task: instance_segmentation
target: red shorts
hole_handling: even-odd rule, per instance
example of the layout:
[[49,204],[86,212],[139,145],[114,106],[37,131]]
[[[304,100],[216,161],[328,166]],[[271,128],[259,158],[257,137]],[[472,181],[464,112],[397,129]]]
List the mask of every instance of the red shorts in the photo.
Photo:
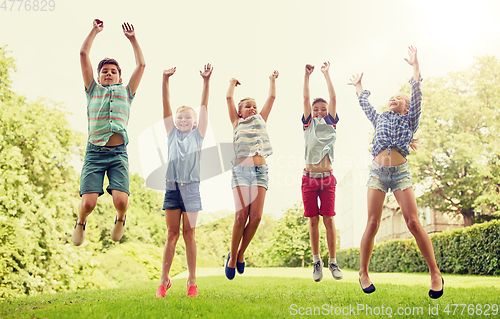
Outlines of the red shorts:
[[[302,184],[301,188],[304,207],[304,217],[314,217],[319,215],[326,216],[335,216],[335,190],[337,181],[333,175],[326,177],[314,178],[304,175],[302,178]],[[318,205],[318,196],[322,206]]]

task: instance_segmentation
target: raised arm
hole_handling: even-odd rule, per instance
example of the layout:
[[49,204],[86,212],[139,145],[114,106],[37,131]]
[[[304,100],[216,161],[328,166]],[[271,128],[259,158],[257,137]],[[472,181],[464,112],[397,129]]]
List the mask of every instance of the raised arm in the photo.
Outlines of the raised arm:
[[348,84],[356,87],[358,98],[359,103],[362,109],[367,117],[372,123],[375,127],[379,115],[374,107],[368,102],[368,97],[370,94],[369,90],[364,92],[361,82],[363,74],[362,72],[361,75],[353,75],[349,83]]
[[134,52],[135,59],[136,63],[136,67],[131,76],[129,83],[130,90],[132,95],[134,95],[138,87],[143,75],[145,67],[145,60],[141,49],[136,38],[135,31],[133,25],[128,23],[123,23],[122,27],[124,34],[129,40],[131,42]]
[[164,123],[168,136],[174,127],[174,122],[170,102],[169,79],[175,73],[176,69],[175,67],[168,69],[163,71],[162,92],[163,112]]
[[267,122],[267,119],[271,111],[274,101],[276,97],[276,88],[275,81],[278,77],[280,73],[276,70],[274,70],[272,74],[269,76],[270,82],[269,96],[268,97],[264,105],[260,114],[264,120],[265,121]]
[[311,113],[310,93],[309,84],[309,80],[310,76],[314,70],[314,66],[307,64],[305,67],[304,85],[303,88],[303,97],[304,115],[304,119],[307,119]]
[[361,83],[362,77],[363,77],[363,73],[360,74],[362,75],[357,74],[352,76],[350,82],[348,82],[348,85],[352,85],[355,86],[357,95],[359,96],[363,91],[363,87]]
[[233,96],[234,96],[234,89],[237,85],[241,85],[241,84],[237,79],[233,78],[230,81],[230,82],[226,96],[227,105],[228,107],[228,111],[231,123],[234,124],[239,118],[236,108]]
[[413,68],[413,77],[416,82],[420,81],[419,80],[420,75],[419,64],[417,57],[417,48],[412,46],[411,45],[408,49],[409,58],[405,58],[405,61],[410,64]]
[[408,49],[409,58],[404,60],[407,62],[413,67],[413,80],[409,80],[412,87],[410,106],[409,107],[408,113],[410,121],[410,126],[414,134],[417,130],[419,125],[419,118],[421,114],[421,110],[422,94],[420,86],[420,76],[419,63],[417,57],[417,48],[410,46]]
[[204,70],[199,72],[203,79],[203,88],[202,95],[200,112],[198,124],[197,126],[201,136],[205,136],[208,124],[208,113],[207,115],[208,110],[209,90],[209,81],[213,70],[212,66],[209,63],[204,66]]
[[321,71],[324,75],[327,84],[329,95],[330,100],[328,106],[328,112],[335,120],[336,116],[336,94],[329,74],[330,62],[324,62],[324,63],[321,68]]
[[95,38],[97,34],[103,30],[103,21],[96,19],[93,22],[93,27],[89,34],[84,41],[80,50],[80,60],[82,72],[85,88],[88,89],[91,82],[93,78],[93,72],[92,67],[89,56],[92,45]]

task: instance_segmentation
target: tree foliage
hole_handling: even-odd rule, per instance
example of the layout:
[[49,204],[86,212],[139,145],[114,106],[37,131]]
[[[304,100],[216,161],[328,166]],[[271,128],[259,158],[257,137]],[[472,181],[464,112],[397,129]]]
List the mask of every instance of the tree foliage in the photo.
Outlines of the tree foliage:
[[[144,180],[137,175],[131,176],[131,193],[126,232],[120,243],[128,243],[123,248],[110,240],[110,233],[116,214],[110,195],[101,196],[86,229],[86,240],[83,246],[75,247],[70,243],[78,202],[79,176],[69,162],[82,157],[86,136],[71,129],[61,105],[42,99],[32,102],[12,91],[9,73],[15,70],[14,60],[8,56],[5,46],[0,48],[0,299],[13,296],[82,288],[96,288],[116,285],[123,277],[129,282],[135,278],[151,278],[161,268],[161,252],[167,235],[165,222],[161,212],[161,195],[148,189],[144,184]],[[182,271],[178,261],[173,271]],[[134,268],[134,275],[128,272]],[[141,252],[132,253],[133,249]]]
[[425,187],[424,195],[420,198],[422,203],[442,212],[462,215],[466,226],[471,225],[475,217],[498,215],[500,203],[500,139],[500,61],[494,56],[478,57],[471,67],[463,71],[450,73],[442,77],[426,79],[422,87],[423,95],[422,112],[419,129],[416,135],[421,141],[421,148],[408,157],[414,181]]
[[[268,252],[279,265],[290,266],[300,266],[304,267],[305,263],[312,263],[312,252],[309,233],[309,219],[304,216],[304,211],[302,203],[298,203],[285,211],[284,215],[279,219],[275,235],[268,247]],[[326,257],[328,251],[326,243],[326,232],[320,221],[320,254]]]

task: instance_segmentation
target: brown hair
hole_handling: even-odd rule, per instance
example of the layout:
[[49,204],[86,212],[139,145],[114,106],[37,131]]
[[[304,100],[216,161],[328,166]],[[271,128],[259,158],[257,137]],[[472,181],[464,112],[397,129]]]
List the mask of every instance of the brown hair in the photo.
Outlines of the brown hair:
[[313,101],[312,106],[314,106],[314,104],[322,102],[328,104],[327,101],[322,98],[315,98]]
[[109,58],[104,58],[104,59],[100,61],[97,68],[98,74],[100,74],[100,72],[104,65],[109,64],[115,65],[117,67],[119,74],[120,78],[121,76],[121,69],[118,63],[115,59]]

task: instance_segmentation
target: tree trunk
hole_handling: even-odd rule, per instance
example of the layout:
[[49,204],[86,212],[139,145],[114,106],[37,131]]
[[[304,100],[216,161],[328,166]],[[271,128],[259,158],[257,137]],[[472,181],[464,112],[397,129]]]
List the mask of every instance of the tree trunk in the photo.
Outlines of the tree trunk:
[[465,215],[467,214],[462,214],[464,221],[464,227],[467,227],[472,225],[472,220],[473,216]]

